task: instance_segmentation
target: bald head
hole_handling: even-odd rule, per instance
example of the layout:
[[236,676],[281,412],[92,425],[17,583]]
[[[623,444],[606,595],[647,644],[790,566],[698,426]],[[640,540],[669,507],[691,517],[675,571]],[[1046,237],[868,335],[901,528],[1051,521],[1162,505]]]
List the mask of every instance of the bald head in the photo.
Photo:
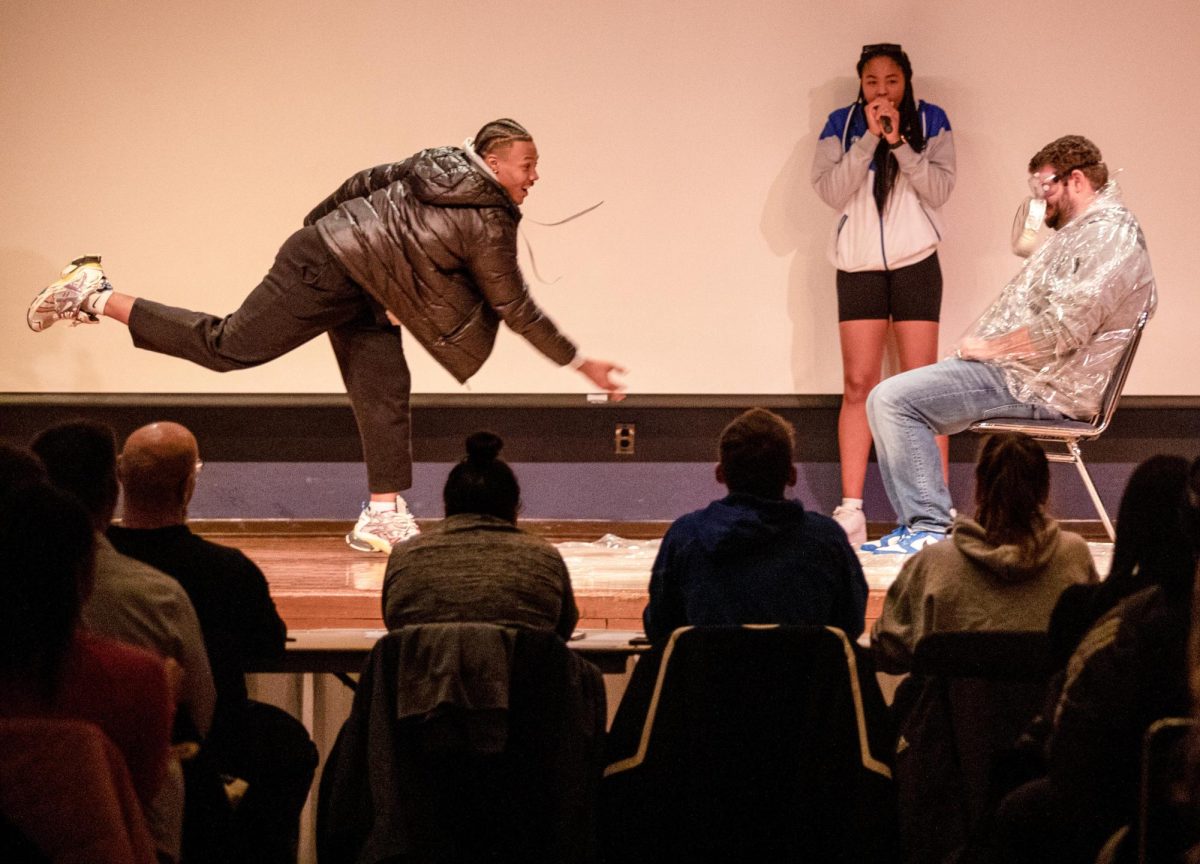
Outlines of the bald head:
[[196,439],[186,427],[172,422],[157,422],[139,428],[128,437],[120,454],[118,470],[125,497],[124,523],[130,527],[158,527],[186,522],[186,511],[193,492],[199,451]]

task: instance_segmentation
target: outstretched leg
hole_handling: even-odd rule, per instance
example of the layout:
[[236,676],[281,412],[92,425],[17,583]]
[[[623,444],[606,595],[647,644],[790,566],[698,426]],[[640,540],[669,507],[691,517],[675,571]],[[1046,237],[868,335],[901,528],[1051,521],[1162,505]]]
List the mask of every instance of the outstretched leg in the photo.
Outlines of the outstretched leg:
[[141,299],[129,300],[117,293],[104,305],[104,316],[127,321],[135,346],[186,359],[219,372],[259,365],[287,353],[324,332],[356,318],[366,306],[365,295],[336,262],[313,227],[294,233],[282,246],[270,271],[236,311],[222,318]]

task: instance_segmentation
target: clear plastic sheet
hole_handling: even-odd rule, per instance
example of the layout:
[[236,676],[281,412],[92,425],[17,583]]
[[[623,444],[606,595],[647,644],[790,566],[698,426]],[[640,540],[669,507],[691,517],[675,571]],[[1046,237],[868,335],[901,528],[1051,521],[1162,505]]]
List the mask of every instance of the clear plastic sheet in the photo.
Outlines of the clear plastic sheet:
[[1020,401],[1045,404],[1080,420],[1095,415],[1115,364],[1131,338],[1133,325],[1143,308],[1153,313],[1156,303],[1155,283],[1145,241],[1136,218],[1123,204],[1115,179],[1108,181],[1090,205],[1036,250],[991,306],[967,332],[967,340],[985,340],[985,358],[1005,369],[1009,391]]

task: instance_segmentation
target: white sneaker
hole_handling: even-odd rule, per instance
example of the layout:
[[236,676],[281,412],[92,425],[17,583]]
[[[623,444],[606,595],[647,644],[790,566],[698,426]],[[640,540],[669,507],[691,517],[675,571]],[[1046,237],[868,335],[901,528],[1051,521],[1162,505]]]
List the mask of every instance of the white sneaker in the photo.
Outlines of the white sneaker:
[[860,546],[867,541],[867,534],[865,514],[861,508],[855,508],[844,506],[837,506],[832,514],[832,518],[843,528],[852,547]]
[[32,331],[41,332],[60,320],[70,321],[73,326],[82,323],[94,323],[99,320],[97,316],[83,309],[84,302],[95,293],[112,290],[100,265],[100,256],[84,256],[74,260],[62,270],[60,279],[43,289],[29,306],[27,313],[27,324]]
[[406,502],[398,495],[396,510],[372,511],[366,503],[354,528],[345,538],[347,545],[357,551],[390,553],[393,547],[417,535],[420,531],[415,519],[408,510]]

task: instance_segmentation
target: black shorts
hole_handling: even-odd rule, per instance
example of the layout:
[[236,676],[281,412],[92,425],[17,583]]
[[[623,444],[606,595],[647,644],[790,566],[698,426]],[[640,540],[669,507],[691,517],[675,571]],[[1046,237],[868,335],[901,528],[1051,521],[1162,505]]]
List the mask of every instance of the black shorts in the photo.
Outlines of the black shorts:
[[939,321],[942,289],[942,277],[936,251],[915,264],[893,270],[884,270],[853,272],[837,271],[836,279],[839,322],[854,320]]

